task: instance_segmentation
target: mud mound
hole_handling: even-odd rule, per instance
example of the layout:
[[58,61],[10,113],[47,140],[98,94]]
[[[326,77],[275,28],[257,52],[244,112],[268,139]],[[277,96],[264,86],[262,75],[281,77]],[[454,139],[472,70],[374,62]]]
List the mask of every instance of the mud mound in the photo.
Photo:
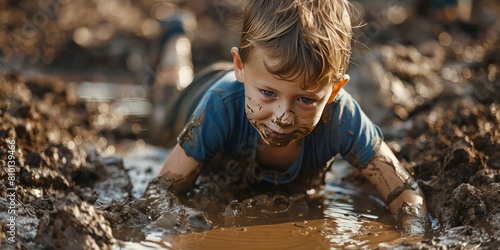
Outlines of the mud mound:
[[70,193],[63,199],[59,201],[54,205],[54,209],[50,212],[48,218],[42,218],[38,226],[38,232],[35,241],[45,246],[49,246],[59,249],[109,249],[115,242],[109,222],[104,219],[103,215],[99,212],[91,205],[86,202],[82,202],[75,194]]
[[[409,132],[411,136],[405,139],[400,155],[409,162],[426,196],[429,211],[435,216],[439,223],[436,229],[438,233],[445,232],[450,237],[457,237],[448,230],[452,230],[462,237],[467,236],[469,244],[488,245],[499,241],[497,223],[492,219],[500,216],[500,205],[498,197],[500,176],[500,105],[496,103],[484,104],[471,100],[464,100],[455,104],[450,108],[438,107],[432,110],[423,120],[423,124],[418,124]],[[440,246],[446,245],[449,240],[443,240],[447,237],[442,234],[440,242],[433,242]]]
[[48,79],[41,77],[26,79],[19,73],[11,73],[0,77],[0,152],[0,178],[9,182],[2,182],[0,189],[1,194],[0,201],[4,208],[0,214],[0,224],[2,229],[12,227],[18,231],[12,235],[20,247],[32,248],[36,238],[37,243],[49,248],[73,245],[86,245],[90,248],[97,246],[108,249],[113,243],[114,239],[100,211],[80,200],[92,199],[92,192],[96,191],[98,196],[119,199],[127,198],[132,190],[129,178],[123,167],[110,157],[101,157],[98,152],[106,152],[111,145],[98,133],[106,133],[109,124],[104,125],[94,122],[106,114],[99,111],[97,106],[90,106],[75,99],[70,89],[63,83],[55,79]]

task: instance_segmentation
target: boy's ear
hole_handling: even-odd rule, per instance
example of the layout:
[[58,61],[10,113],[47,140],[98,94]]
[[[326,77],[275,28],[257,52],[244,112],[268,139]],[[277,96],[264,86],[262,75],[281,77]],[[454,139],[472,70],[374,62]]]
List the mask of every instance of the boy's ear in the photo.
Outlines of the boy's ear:
[[240,57],[239,53],[238,48],[234,47],[232,48],[231,49],[231,53],[233,60],[233,64],[236,78],[239,82],[244,83],[245,80],[244,77],[243,63]]
[[334,99],[339,92],[345,85],[350,79],[350,76],[346,74],[345,74],[343,79],[335,84],[332,88],[332,92],[329,98],[328,103],[330,103],[334,101]]

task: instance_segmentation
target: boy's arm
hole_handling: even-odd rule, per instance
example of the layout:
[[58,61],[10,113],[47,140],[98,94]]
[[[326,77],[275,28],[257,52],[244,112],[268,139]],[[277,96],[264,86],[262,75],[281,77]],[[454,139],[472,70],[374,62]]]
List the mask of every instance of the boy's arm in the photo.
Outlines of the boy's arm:
[[425,232],[425,228],[427,211],[423,195],[417,183],[399,161],[385,142],[382,142],[376,155],[361,169],[361,173],[374,185],[385,201],[390,211],[395,217],[399,225],[406,234],[421,234]]
[[171,186],[169,188],[172,192],[177,193],[183,192],[190,188],[199,174],[202,164],[197,161],[193,158],[188,156],[183,149],[178,143],[173,149],[158,176],[164,176],[169,179],[173,181]]

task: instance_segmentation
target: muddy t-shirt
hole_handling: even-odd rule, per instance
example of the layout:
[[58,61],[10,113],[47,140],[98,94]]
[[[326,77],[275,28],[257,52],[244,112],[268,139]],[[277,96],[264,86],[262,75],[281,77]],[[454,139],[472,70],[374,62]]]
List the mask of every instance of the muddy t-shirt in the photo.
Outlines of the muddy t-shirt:
[[[259,132],[249,123],[245,113],[245,96],[243,84],[239,83],[235,78],[234,71],[230,71],[215,82],[207,91],[182,132],[177,139],[179,143],[188,155],[201,163],[207,163],[213,159],[223,155],[226,160],[224,168],[230,171],[241,172],[246,166],[255,165],[255,158],[258,147]],[[312,132],[303,138],[301,152],[298,158],[287,171],[283,172],[271,170],[264,170],[258,167],[253,167],[254,175],[265,181],[277,184],[289,183],[301,175],[307,176],[307,180],[326,171],[327,164],[335,155],[339,154],[354,166],[359,167],[365,164],[374,156],[382,140],[381,130],[363,113],[358,104],[346,91],[341,90],[332,103],[326,105],[322,118]]]

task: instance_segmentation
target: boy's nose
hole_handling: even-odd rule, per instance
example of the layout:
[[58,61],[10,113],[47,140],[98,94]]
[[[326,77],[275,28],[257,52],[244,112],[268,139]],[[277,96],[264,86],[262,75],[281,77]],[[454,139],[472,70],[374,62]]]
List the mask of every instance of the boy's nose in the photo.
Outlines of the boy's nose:
[[295,112],[289,109],[288,108],[285,112],[280,115],[278,115],[273,118],[272,117],[272,122],[283,128],[294,124],[295,116]]

